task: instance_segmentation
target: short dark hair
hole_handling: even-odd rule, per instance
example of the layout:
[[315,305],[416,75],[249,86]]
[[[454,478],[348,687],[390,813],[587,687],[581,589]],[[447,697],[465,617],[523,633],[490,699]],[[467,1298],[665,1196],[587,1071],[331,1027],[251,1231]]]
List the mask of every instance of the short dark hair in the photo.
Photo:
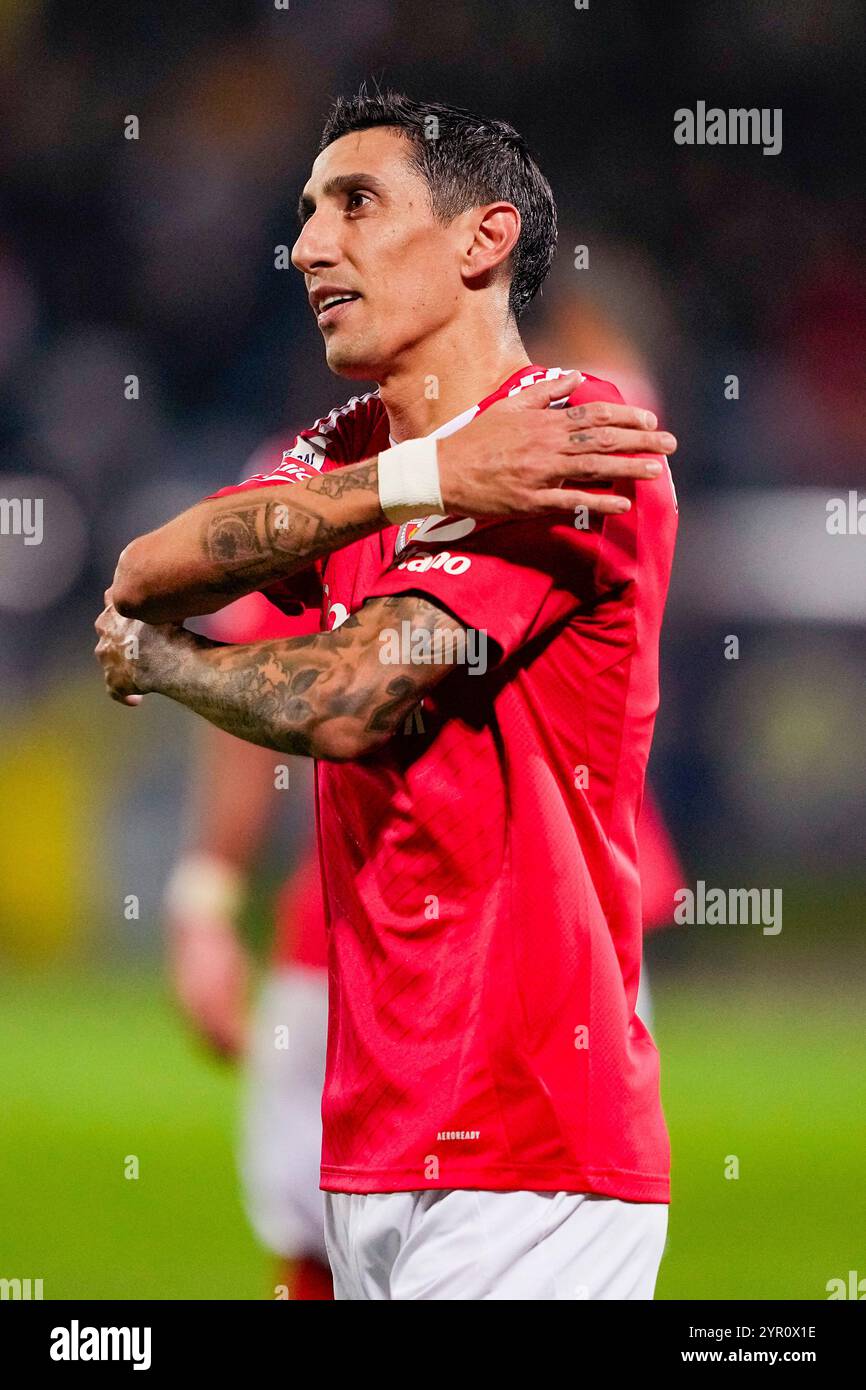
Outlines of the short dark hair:
[[552,191],[522,136],[507,122],[479,117],[461,108],[439,103],[424,104],[392,90],[369,93],[365,82],[355,96],[336,98],[321,135],[320,151],[346,134],[380,125],[398,128],[412,145],[410,164],[426,179],[433,215],[444,222],[473,207],[500,200],[514,204],[521,215],[521,233],[513,251],[509,309],[517,319],[546,278],[554,256],[557,232],[556,209]]

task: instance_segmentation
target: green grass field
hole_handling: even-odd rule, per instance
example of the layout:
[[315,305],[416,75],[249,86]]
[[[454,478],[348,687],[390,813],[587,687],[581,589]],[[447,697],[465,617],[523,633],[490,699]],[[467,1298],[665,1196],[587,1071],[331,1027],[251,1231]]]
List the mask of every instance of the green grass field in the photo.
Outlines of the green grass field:
[[[188,1040],[165,1001],[160,978],[149,972],[95,975],[72,970],[65,974],[13,972],[0,984],[0,1277],[43,1278],[45,1298],[257,1299],[273,1296],[273,1266],[248,1233],[237,1195],[232,1152],[238,1081],[231,1071],[208,1061]],[[665,1104],[674,1147],[674,1194],[668,1247],[657,1294],[664,1299],[826,1299],[826,1281],[854,1269],[866,1276],[866,1134],[866,1041],[856,997],[825,985],[773,991],[686,984],[681,976],[656,988],[656,1032],[662,1052]],[[724,1179],[727,1156],[739,1159],[739,1179]],[[128,1155],[138,1158],[139,1178],[124,1177]]]

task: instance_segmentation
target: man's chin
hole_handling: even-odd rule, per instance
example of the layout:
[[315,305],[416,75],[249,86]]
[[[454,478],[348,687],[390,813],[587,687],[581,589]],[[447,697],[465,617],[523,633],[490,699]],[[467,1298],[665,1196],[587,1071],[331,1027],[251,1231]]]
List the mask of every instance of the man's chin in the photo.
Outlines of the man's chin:
[[339,341],[336,333],[325,344],[326,361],[329,368],[335,374],[348,379],[367,380],[375,380],[376,363],[368,349],[364,349],[360,344]]

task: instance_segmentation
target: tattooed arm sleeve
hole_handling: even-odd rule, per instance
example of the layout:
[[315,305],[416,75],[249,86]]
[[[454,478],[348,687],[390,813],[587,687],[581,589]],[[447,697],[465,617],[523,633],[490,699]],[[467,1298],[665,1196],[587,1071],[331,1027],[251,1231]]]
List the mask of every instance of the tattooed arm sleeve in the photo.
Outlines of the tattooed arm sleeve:
[[133,541],[121,555],[112,586],[113,603],[122,615],[158,624],[214,612],[239,597],[306,568],[318,558],[389,525],[379,505],[377,457],[295,483],[262,486],[203,501],[158,529]]
[[202,639],[171,651],[140,688],[166,695],[239,738],[287,753],[343,761],[364,757],[392,737],[424,695],[453,669],[453,653],[459,650],[466,631],[455,618],[420,595],[408,594],[371,600],[332,632],[241,646],[215,646]]

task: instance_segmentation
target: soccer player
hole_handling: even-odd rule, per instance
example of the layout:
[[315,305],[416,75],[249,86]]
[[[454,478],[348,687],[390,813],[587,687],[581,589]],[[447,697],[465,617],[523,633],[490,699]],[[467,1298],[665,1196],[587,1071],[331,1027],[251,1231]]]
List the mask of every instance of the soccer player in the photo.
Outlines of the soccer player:
[[[657,1049],[635,1010],[640,968],[641,908],[635,831],[658,696],[658,640],[677,523],[667,459],[676,442],[606,382],[529,362],[516,319],[542,283],[555,247],[552,192],[514,129],[449,107],[366,93],[335,105],[301,202],[303,227],[293,250],[336,373],[379,383],[289,450],[273,474],[217,494],[124,550],[97,629],[107,690],[122,703],[159,691],[250,742],[314,757],[329,944],[329,1026],[322,1164],[328,1250],[338,1299],[651,1298],[665,1240],[670,1149],[659,1099]],[[321,603],[326,631],[307,637],[224,648],[179,625],[258,588],[289,610]]]

